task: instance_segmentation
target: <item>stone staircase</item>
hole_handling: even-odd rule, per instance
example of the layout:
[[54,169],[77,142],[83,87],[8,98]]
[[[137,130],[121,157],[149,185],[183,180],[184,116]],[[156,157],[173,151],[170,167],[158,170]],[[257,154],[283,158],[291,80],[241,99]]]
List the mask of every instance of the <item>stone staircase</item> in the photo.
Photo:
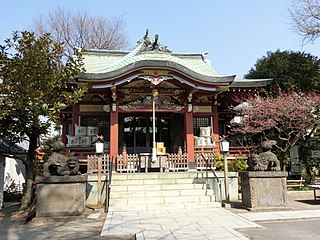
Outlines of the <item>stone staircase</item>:
[[114,172],[112,176],[109,206],[109,211],[140,211],[145,210],[149,211],[160,210],[179,209],[202,208],[208,208],[221,207],[221,203],[217,202],[212,190],[207,188],[205,173],[199,172],[165,172],[163,173],[123,173],[119,174]]

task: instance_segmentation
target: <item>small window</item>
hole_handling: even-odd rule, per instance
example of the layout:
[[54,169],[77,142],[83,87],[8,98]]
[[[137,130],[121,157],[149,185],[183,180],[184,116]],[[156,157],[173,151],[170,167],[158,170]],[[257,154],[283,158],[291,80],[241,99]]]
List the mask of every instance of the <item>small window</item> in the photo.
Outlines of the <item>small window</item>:
[[193,128],[194,134],[195,136],[199,136],[200,134],[200,127],[207,127],[211,125],[210,122],[210,117],[194,117],[193,120]]
[[110,123],[109,116],[81,116],[81,126],[88,127],[86,126],[98,127],[99,129],[99,135],[103,135],[105,141],[110,141],[109,137],[110,135]]

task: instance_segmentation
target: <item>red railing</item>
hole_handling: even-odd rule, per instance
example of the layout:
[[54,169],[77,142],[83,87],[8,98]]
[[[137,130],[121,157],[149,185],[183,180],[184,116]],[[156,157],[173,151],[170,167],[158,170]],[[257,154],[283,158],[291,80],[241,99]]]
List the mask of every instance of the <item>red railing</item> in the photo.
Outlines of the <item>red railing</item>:
[[[244,146],[233,146],[229,148],[229,151],[227,155],[228,158],[245,157],[247,157],[252,154],[254,147]],[[220,155],[219,148],[217,147],[213,147],[211,146],[207,147],[203,146],[205,147],[195,147],[194,153],[215,153],[216,155]]]
[[247,157],[252,154],[252,150],[254,149],[253,147],[239,146],[234,146],[229,148],[229,151],[227,156],[231,158],[242,157]]

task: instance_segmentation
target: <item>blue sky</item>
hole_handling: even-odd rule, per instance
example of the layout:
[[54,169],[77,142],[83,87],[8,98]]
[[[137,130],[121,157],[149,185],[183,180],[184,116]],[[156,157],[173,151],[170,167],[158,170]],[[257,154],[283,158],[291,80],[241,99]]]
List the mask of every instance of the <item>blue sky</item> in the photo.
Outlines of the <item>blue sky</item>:
[[131,46],[134,47],[136,43],[144,34],[147,27],[151,36],[158,34],[160,43],[167,46],[171,51],[197,53],[208,52],[207,58],[211,60],[213,66],[220,74],[236,74],[238,78],[242,78],[256,62],[260,58],[265,55],[267,51],[285,50],[304,51],[319,56],[319,45],[317,41],[312,45],[302,46],[302,40],[300,36],[290,30],[291,26],[289,10],[292,0],[270,0],[266,1],[258,0],[168,0],[155,1],[135,0],[35,0],[24,1],[11,0],[10,4],[6,4],[6,9],[2,9],[0,16],[0,43],[5,38],[11,36],[12,31],[19,30],[28,30],[32,25],[33,19],[41,14],[46,14],[50,9],[54,9],[58,6],[76,11],[81,11],[85,10],[91,15],[101,16],[109,18],[113,16],[124,15],[125,27]]

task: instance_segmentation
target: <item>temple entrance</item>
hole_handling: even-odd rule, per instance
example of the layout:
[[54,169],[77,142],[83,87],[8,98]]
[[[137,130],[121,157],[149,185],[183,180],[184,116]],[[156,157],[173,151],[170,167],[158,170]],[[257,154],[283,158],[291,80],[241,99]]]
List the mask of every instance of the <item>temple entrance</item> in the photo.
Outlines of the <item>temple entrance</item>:
[[[153,140],[152,137],[153,133],[152,124],[152,113],[147,113],[141,114],[119,114],[119,121],[120,125],[119,130],[119,137],[120,147],[122,147],[125,143],[128,153],[152,153],[152,144]],[[183,114],[165,113],[158,113],[156,116],[156,142],[163,142],[167,153],[169,153],[177,151],[178,146],[184,146],[184,121]]]

